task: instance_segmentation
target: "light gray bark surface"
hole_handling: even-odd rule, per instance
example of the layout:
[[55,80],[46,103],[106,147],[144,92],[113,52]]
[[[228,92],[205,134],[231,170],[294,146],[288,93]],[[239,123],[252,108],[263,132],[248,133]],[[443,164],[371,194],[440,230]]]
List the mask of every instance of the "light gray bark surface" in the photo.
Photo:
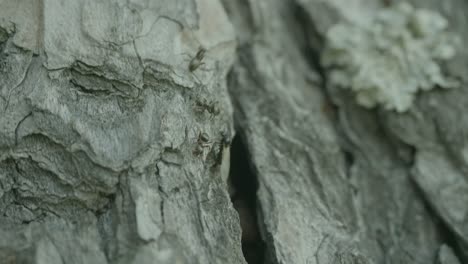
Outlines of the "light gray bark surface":
[[[468,262],[468,121],[464,114],[468,109],[467,83],[468,51],[458,46],[456,56],[440,65],[443,73],[457,81],[457,88],[419,92],[407,112],[398,113],[378,106],[368,110],[356,103],[352,90],[342,89],[330,80],[331,69],[320,63],[327,44],[327,32],[337,23],[359,23],[383,10],[387,1],[367,0],[118,0],[112,1],[0,0],[0,263],[247,263],[294,263],[313,264],[336,263],[425,263],[455,264]],[[448,20],[448,27],[463,43],[468,43],[467,22],[468,2],[461,0],[411,0],[413,7],[437,11]],[[248,186],[235,184],[242,177],[248,177]]]

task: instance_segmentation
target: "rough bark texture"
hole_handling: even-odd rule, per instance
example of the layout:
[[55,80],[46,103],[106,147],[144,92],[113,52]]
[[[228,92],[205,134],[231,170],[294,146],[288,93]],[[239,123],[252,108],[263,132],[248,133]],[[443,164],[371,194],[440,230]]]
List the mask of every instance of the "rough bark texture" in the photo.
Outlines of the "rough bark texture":
[[[430,263],[451,264],[468,263],[468,119],[464,114],[468,109],[467,81],[468,53],[461,44],[453,58],[439,65],[444,75],[456,81],[457,87],[448,90],[434,89],[417,93],[409,108],[399,113],[378,105],[369,109],[357,103],[351,89],[343,89],[331,80],[332,69],[321,60],[329,31],[336,23],[360,24],[379,12],[397,5],[398,1],[362,0],[73,0],[0,0],[0,263],[294,263],[313,264],[336,263]],[[468,2],[464,0],[410,0],[412,6],[437,12],[448,20],[448,27],[464,44],[468,42],[467,24]]]

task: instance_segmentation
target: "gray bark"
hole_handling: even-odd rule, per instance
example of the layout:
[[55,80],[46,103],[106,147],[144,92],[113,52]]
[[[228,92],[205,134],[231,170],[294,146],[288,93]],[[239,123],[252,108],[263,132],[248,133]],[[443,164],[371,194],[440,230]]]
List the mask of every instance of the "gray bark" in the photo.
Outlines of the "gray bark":
[[[422,71],[395,77],[395,82],[419,90],[401,107],[394,107],[380,97],[374,105],[363,106],[354,96],[363,86],[347,79],[344,90],[335,80],[337,70],[346,72],[347,64],[324,63],[323,54],[337,55],[338,62],[346,62],[345,53],[333,50],[329,33],[338,22],[346,26],[373,25],[366,19],[396,7],[399,1],[361,0],[173,0],[57,1],[2,0],[0,4],[0,263],[357,263],[430,263],[451,264],[468,262],[468,161],[467,142],[468,120],[463,114],[468,106],[466,92],[468,52],[456,45],[456,55],[446,60],[433,60],[430,49],[408,54],[403,66]],[[410,16],[418,10],[432,10],[448,21],[448,31],[463,44],[468,42],[467,24],[468,2],[461,0],[412,0]],[[425,74],[429,64],[439,69],[434,75]],[[362,53],[372,60],[378,56],[363,49]],[[450,89],[439,89],[451,80],[456,85]],[[434,33],[428,43],[438,40],[443,36]],[[344,32],[340,37],[353,37],[352,32]],[[431,89],[418,87],[420,83],[428,84]],[[372,80],[372,71],[362,76]],[[429,35],[437,29],[429,27]]]

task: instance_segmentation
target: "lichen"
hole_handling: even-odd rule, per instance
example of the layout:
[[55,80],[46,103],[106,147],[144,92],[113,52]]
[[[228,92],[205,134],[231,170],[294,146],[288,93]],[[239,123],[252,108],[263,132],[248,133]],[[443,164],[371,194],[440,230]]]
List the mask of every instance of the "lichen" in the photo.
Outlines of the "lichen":
[[350,22],[335,24],[326,34],[327,43],[322,58],[322,63],[329,71],[329,82],[343,88],[350,88],[355,94],[357,103],[367,108],[371,108],[377,105],[382,105],[385,109],[403,112],[410,108],[416,94],[419,90],[427,91],[436,86],[447,88],[456,86],[456,82],[443,74],[440,63],[451,58],[455,55],[459,39],[455,34],[447,31],[448,23],[446,19],[436,12],[423,9],[416,9],[406,3],[401,3],[393,7],[384,9],[380,11],[366,23],[354,23]]

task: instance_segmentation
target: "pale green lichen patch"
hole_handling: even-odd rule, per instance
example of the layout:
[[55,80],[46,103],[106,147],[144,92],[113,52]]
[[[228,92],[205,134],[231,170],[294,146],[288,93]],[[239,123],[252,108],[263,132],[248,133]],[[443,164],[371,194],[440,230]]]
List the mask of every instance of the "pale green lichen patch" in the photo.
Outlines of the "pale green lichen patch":
[[402,3],[397,6],[380,11],[367,23],[361,24],[349,22],[336,24],[327,33],[327,43],[322,59],[322,64],[329,69],[329,80],[331,84],[350,89],[354,91],[358,104],[368,108],[381,104],[385,109],[403,112],[411,107],[416,93],[420,90],[426,91],[438,86],[447,88],[456,86],[456,82],[444,76],[439,64],[443,61],[452,58],[455,54],[459,40],[457,36],[447,31],[448,21],[436,12],[423,9],[416,9],[406,3]]

